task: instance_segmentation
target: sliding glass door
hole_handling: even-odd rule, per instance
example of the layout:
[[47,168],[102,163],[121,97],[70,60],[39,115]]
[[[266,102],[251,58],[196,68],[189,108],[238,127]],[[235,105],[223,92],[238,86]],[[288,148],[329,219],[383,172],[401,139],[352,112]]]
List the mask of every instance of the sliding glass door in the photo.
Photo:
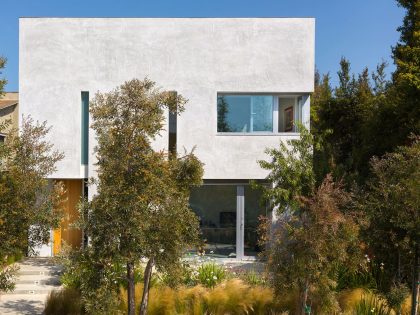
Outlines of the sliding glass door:
[[236,187],[227,185],[206,185],[192,191],[190,199],[190,205],[199,218],[202,236],[206,244],[206,253],[215,257],[236,258],[236,220],[237,216],[236,201]]
[[251,256],[256,256],[260,250],[258,243],[257,229],[260,215],[266,215],[266,207],[261,206],[261,192],[254,190],[248,185],[204,185],[192,191],[190,199],[190,206],[199,218],[201,233],[206,245],[205,251],[207,255],[219,258],[236,258],[241,259]]

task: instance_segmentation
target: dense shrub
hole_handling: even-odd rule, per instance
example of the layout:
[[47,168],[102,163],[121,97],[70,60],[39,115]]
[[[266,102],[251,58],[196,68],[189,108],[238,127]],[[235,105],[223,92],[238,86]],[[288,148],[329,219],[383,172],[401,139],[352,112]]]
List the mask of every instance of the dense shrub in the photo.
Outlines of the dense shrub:
[[6,265],[10,265],[21,260],[23,258],[23,254],[19,251],[18,251],[12,255],[9,255],[4,259],[6,263]]
[[383,278],[383,267],[382,265],[368,259],[365,263],[360,265],[356,270],[352,270],[343,265],[340,265],[337,271],[337,285],[336,290],[341,291],[345,289],[361,288],[372,289],[378,289],[381,285]]
[[402,284],[403,285],[396,285],[392,286],[390,290],[386,295],[386,297],[388,305],[401,314],[403,305],[406,299],[410,297],[410,290],[406,285]]
[[238,277],[246,283],[250,285],[260,285],[262,286],[267,284],[267,280],[263,273],[257,271],[253,269],[249,270],[247,270],[238,272]]
[[16,265],[14,263],[22,259],[23,256],[21,252],[16,252],[15,254],[6,256],[4,257],[0,257],[0,293],[13,291],[15,287],[15,282],[17,274],[19,267]]
[[12,265],[3,267],[0,263],[0,293],[13,291],[15,287],[15,280],[19,269],[17,265]]

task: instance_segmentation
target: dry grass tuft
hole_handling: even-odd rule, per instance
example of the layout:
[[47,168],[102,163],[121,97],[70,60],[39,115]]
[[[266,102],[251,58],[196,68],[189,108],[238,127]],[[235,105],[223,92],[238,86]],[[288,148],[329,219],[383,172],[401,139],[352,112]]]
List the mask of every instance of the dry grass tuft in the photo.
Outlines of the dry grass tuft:
[[81,315],[81,305],[80,296],[79,292],[73,289],[66,288],[59,290],[54,290],[51,292],[49,294],[46,301],[44,313],[46,315],[59,315],[57,314],[66,315]]
[[[200,285],[193,287],[181,287],[177,289],[173,289],[165,286],[156,286],[151,288],[149,301],[148,314],[152,315],[177,314],[189,314],[193,315],[214,314],[229,314],[233,315],[240,314],[275,314],[274,309],[274,298],[273,291],[268,288],[260,286],[250,286],[238,279],[234,279],[224,282],[211,289]],[[127,311],[127,301],[126,292],[123,288],[121,291],[121,311]],[[136,285],[136,303],[139,307],[141,301],[142,285]]]
[[339,293],[338,298],[339,305],[341,309],[345,312],[352,312],[353,310],[360,301],[367,293],[366,289],[361,288],[358,288],[354,289],[348,289],[343,291]]

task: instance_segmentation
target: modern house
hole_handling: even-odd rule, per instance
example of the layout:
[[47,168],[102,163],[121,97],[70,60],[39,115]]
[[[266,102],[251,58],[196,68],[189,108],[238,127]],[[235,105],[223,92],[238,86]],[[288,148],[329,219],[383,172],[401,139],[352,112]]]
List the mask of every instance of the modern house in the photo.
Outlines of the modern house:
[[19,92],[7,92],[2,96],[0,98],[0,142],[4,142],[5,139],[11,130],[18,128],[19,124]]
[[61,229],[52,233],[52,244],[42,250],[40,254],[51,255],[59,251],[61,239],[77,247],[82,240],[81,231],[72,230],[69,224],[77,215],[75,208],[80,195],[95,195],[95,187],[85,187],[86,178],[95,176],[94,133],[89,128],[89,102],[97,91],[106,92],[133,78],[149,78],[165,89],[176,91],[189,99],[185,112],[175,121],[169,114],[165,129],[153,143],[154,148],[167,150],[176,144],[179,153],[196,147],[195,153],[204,164],[204,186],[193,191],[190,202],[192,208],[199,216],[203,233],[207,240],[209,255],[242,259],[255,256],[258,250],[256,231],[259,214],[266,214],[266,209],[259,204],[260,193],[250,188],[249,179],[264,180],[267,174],[256,161],[269,158],[264,153],[265,148],[278,146],[279,142],[298,137],[294,124],[297,120],[309,127],[310,95],[314,87],[314,72],[315,22],[314,18],[20,18],[20,110],[23,115],[31,115],[34,119],[48,122],[52,127],[48,140],[66,156],[50,179],[64,181],[68,189],[68,212]]

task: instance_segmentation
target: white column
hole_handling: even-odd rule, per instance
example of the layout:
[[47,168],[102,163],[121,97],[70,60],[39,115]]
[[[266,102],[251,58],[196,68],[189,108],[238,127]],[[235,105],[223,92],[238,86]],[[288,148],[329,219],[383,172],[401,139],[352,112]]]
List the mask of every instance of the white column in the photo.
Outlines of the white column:
[[301,108],[302,112],[302,123],[309,131],[310,127],[310,95],[303,95],[302,98],[302,104]]
[[236,240],[236,255],[237,259],[243,259],[244,255],[244,186],[237,186],[237,219]]

